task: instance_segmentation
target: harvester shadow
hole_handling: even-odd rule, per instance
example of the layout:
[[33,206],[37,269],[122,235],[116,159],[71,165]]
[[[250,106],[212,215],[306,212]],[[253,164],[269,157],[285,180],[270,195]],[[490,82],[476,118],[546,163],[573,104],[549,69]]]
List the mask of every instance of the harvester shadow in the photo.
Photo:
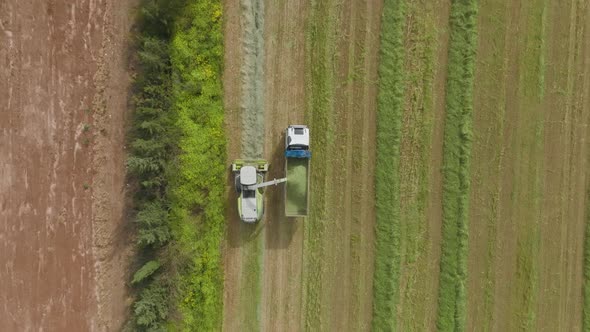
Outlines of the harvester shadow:
[[[264,222],[266,227],[266,237],[265,246],[270,249],[284,249],[289,247],[295,234],[302,225],[299,218],[287,218],[285,215],[285,189],[286,183],[276,186],[266,188],[265,196],[266,202]],[[284,145],[284,136],[279,139],[273,140],[275,143],[271,159],[269,160],[270,164],[269,171],[267,175],[267,179],[282,178],[286,176],[285,168]]]

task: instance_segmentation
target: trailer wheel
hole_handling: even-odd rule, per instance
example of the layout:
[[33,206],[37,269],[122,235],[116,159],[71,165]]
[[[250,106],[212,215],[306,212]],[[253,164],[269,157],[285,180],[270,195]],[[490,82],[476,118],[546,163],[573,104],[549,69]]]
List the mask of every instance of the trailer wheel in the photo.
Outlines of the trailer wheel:
[[241,188],[242,190],[240,183],[239,176],[236,176],[235,179],[234,183],[236,192],[239,194],[241,193]]

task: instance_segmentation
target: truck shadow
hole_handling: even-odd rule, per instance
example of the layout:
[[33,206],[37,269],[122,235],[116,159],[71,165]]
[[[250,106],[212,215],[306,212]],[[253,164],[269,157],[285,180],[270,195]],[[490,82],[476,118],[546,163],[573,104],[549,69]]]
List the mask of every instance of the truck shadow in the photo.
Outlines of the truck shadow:
[[[292,239],[302,225],[300,218],[287,218],[285,215],[285,182],[275,187],[268,187],[265,194],[266,204],[265,218],[263,218],[265,224],[266,248],[275,249],[282,249],[287,248],[291,245]],[[268,161],[271,163],[267,177],[269,179],[278,178],[282,178],[286,176],[285,168],[284,145],[284,135],[280,140],[276,140],[277,142],[274,147],[271,159]]]

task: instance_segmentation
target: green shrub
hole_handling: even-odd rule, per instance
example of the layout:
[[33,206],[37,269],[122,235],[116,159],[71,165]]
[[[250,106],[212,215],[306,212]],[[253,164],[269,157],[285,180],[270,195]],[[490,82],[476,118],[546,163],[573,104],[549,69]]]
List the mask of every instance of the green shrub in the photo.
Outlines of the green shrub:
[[143,207],[138,213],[135,220],[139,225],[138,244],[141,246],[153,246],[158,247],[163,245],[171,238],[170,228],[168,220],[168,212],[163,208],[161,204],[154,202],[150,202]]
[[168,291],[165,287],[158,283],[152,283],[141,291],[139,298],[134,304],[133,309],[136,325],[141,329],[149,331],[164,331],[164,323],[168,315],[169,310],[168,299]]
[[134,275],[131,284],[135,285],[145,280],[149,277],[153,275],[160,267],[161,265],[158,261],[152,260],[143,265]]

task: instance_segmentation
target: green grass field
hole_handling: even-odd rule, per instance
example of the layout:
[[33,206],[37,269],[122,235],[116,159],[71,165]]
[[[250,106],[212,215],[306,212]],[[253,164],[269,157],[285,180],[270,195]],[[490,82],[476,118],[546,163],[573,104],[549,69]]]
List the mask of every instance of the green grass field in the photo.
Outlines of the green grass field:
[[[587,147],[587,61],[588,11],[582,0],[569,0],[563,8],[542,0],[525,2],[458,0],[450,2],[449,16],[440,12],[446,4],[400,0],[383,0],[380,31],[371,31],[362,5],[344,0],[310,1],[305,27],[305,56],[305,121],[311,129],[313,157],[308,170],[304,160],[290,159],[285,209],[288,214],[306,214],[300,208],[310,201],[308,219],[288,227],[302,227],[300,241],[270,241],[262,230],[265,224],[239,227],[242,237],[238,320],[245,330],[256,330],[266,323],[263,301],[265,290],[261,280],[271,280],[263,263],[265,250],[277,250],[272,245],[301,245],[302,255],[301,283],[301,323],[305,330],[326,330],[351,323],[365,311],[373,318],[354,328],[382,331],[452,331],[506,329],[534,330],[545,325],[560,331],[579,327],[590,332],[589,212],[574,211],[590,198],[578,198],[587,163],[579,160]],[[138,187],[136,196],[139,253],[132,283],[135,288],[134,325],[144,329],[166,327],[179,330],[220,330],[223,319],[223,276],[221,250],[225,229],[226,140],[221,80],[223,48],[221,1],[215,0],[179,0],[165,6],[163,1],[145,1],[145,12],[164,7],[174,15],[159,18],[143,28],[140,54],[143,70],[138,76],[137,111],[134,121],[129,167]],[[365,183],[351,178],[366,171],[372,144],[376,145],[374,206],[360,206]],[[372,311],[361,309],[360,299],[370,298],[370,283],[359,276],[373,267],[362,259],[374,259]],[[363,37],[380,34],[379,60],[369,59]],[[375,211],[375,238],[365,236],[362,211]],[[353,128],[368,118],[372,120],[365,130],[376,128],[376,137],[358,139]],[[376,114],[360,114],[361,104],[377,103]],[[369,81],[366,70],[378,62],[378,81]],[[375,101],[364,99],[372,86],[379,90]],[[583,214],[586,238],[576,232]],[[584,264],[570,261],[581,252],[582,242]],[[308,194],[305,181],[309,170],[311,182]],[[574,284],[583,273],[584,286]],[[277,25],[282,34],[291,28]],[[555,309],[555,320],[545,317]],[[583,301],[566,300],[564,294]],[[347,280],[331,280],[344,274]]]

